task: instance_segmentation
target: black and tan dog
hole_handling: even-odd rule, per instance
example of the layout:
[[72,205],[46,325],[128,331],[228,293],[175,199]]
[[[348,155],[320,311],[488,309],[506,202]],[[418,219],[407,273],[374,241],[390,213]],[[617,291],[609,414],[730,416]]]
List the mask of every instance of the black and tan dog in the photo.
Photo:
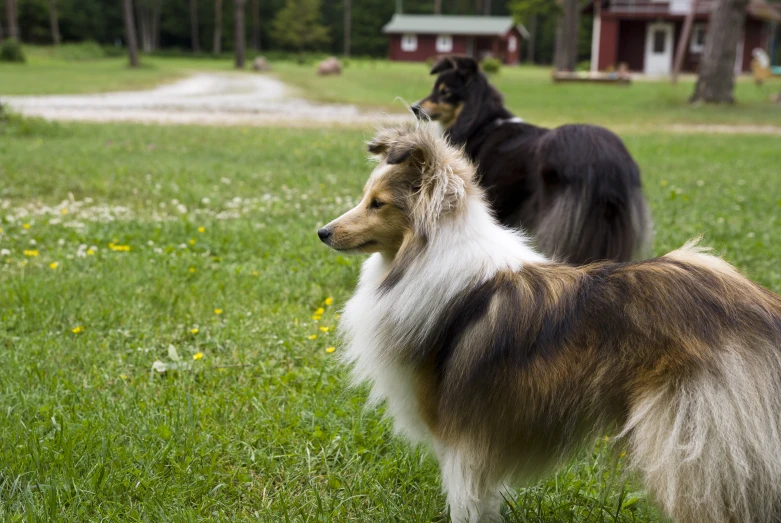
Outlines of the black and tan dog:
[[496,223],[474,178],[475,169],[462,153],[423,125],[383,129],[368,146],[379,162],[365,186],[360,204],[318,231],[321,239],[334,250],[373,253],[363,264],[358,286],[342,315],[341,329],[347,343],[343,353],[357,380],[371,382],[371,400],[385,403],[397,429],[415,441],[430,443],[438,457],[453,522],[499,521],[504,484],[530,481],[570,457],[579,446],[613,430],[628,448],[632,462],[663,511],[678,523],[776,523],[781,515],[781,298],[742,276],[735,268],[692,243],[656,259],[629,263],[604,262],[578,267],[551,262],[531,248],[521,234]]
[[651,220],[642,191],[639,168],[620,139],[605,128],[588,125],[567,125],[551,130],[526,123],[517,118],[504,106],[501,94],[490,84],[474,59],[465,57],[446,57],[435,63],[430,74],[438,74],[432,93],[412,107],[418,118],[437,120],[453,144],[465,147],[467,155],[478,167],[478,179],[500,221],[508,226],[521,227],[535,237],[538,248],[547,255],[575,264],[607,259],[626,261],[637,258],[651,246]]

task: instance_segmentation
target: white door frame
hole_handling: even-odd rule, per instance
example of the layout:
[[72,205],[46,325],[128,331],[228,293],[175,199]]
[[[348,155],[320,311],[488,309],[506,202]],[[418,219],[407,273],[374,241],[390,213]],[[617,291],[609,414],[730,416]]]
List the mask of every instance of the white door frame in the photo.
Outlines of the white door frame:
[[[674,24],[669,22],[656,22],[647,24],[645,43],[644,73],[653,76],[663,76],[671,74],[672,69]],[[654,36],[657,31],[665,31],[664,49],[664,53],[654,53]]]

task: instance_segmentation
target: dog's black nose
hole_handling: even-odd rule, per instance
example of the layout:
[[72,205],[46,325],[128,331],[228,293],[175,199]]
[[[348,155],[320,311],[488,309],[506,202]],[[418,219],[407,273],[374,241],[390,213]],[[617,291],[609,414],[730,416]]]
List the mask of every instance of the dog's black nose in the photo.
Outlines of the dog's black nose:
[[411,106],[411,109],[413,113],[417,118],[421,118],[425,115],[425,111],[417,104]]
[[331,231],[326,228],[322,228],[318,230],[318,235],[321,240],[321,241],[326,242],[331,235]]

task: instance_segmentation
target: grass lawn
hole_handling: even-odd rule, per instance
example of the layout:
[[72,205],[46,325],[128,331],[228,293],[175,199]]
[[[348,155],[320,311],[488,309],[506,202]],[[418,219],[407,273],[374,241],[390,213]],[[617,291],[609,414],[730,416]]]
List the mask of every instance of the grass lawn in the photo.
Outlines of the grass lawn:
[[94,93],[127,90],[137,90],[151,88],[160,84],[175,80],[195,71],[232,71],[232,61],[225,59],[198,58],[164,58],[143,56],[141,67],[135,70],[128,67],[126,57],[117,57],[86,60],[63,60],[52,54],[49,48],[25,47],[28,62],[24,64],[4,63],[0,62],[0,95],[29,95]]
[[[315,229],[351,206],[369,173],[360,131],[64,125],[14,121],[0,125],[0,450],[0,521],[131,521],[441,521],[444,504],[434,459],[394,438],[379,413],[363,411],[364,391],[347,389],[345,371],[338,366],[337,313],[353,289],[361,258],[340,256],[319,244]],[[778,145],[777,137],[632,134],[623,137],[641,165],[657,228],[656,252],[672,249],[697,233],[755,280],[781,292],[777,239],[781,233],[781,202],[777,193]],[[509,522],[657,522],[653,507],[622,473],[623,459],[612,460],[601,441],[549,479],[511,495]],[[162,375],[152,368],[156,360],[176,369]]]
[[[518,115],[532,122],[547,125],[580,122],[641,127],[671,124],[750,124],[781,125],[781,107],[769,101],[771,95],[781,90],[781,81],[775,78],[760,88],[747,79],[740,78],[736,92],[739,103],[733,107],[692,107],[686,103],[694,88],[694,76],[685,77],[675,87],[667,81],[636,81],[629,87],[589,84],[552,84],[549,67],[504,67],[490,79],[503,94],[507,106]],[[404,110],[398,98],[412,103],[429,94],[435,78],[428,75],[428,65],[420,63],[396,63],[385,61],[351,61],[341,76],[324,78],[315,76],[311,69],[290,63],[274,64],[276,73],[281,79],[300,88],[308,98],[330,102],[346,102],[369,106],[378,106],[395,111]]]
[[[694,87],[694,77],[683,78],[675,87],[664,81],[656,82],[638,81],[629,87],[581,84],[551,84],[549,67],[504,67],[492,80],[505,96],[506,103],[515,113],[531,122],[551,126],[571,122],[583,122],[642,129],[673,124],[708,124],[781,125],[781,106],[771,103],[770,96],[781,91],[781,81],[773,79],[760,88],[747,79],[741,79],[735,92],[739,103],[731,107],[691,107],[686,102]],[[231,59],[142,57],[143,66],[138,70],[128,69],[125,57],[86,61],[66,61],[53,56],[48,48],[31,48],[27,65],[0,64],[0,95],[85,93],[148,88],[196,71],[233,71]],[[434,79],[428,75],[428,66],[421,63],[396,63],[383,60],[359,60],[349,60],[342,76],[320,77],[315,75],[315,64],[299,65],[289,61],[273,61],[274,75],[295,88],[299,95],[316,101],[358,104],[363,107],[398,112],[405,111],[403,100],[412,104],[429,93]]]

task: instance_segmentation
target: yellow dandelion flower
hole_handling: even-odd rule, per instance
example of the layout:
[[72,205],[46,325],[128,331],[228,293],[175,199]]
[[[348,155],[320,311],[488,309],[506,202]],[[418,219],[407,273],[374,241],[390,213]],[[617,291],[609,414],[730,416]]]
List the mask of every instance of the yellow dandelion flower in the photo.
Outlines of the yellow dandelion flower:
[[31,224],[27,223],[26,223],[21,226],[25,229],[29,229],[31,228]]
[[23,253],[25,256],[32,257],[36,257],[39,255],[39,251],[37,250],[24,250]]
[[79,334],[83,332],[84,328],[82,326],[78,326],[76,327],[71,329],[71,332],[75,334]]
[[334,300],[333,299],[332,297],[327,297],[324,302],[326,306],[328,306],[332,305]]
[[202,352],[198,352],[193,355],[193,360],[199,360],[203,358],[203,354]]
[[253,276],[257,277],[259,275],[258,271],[253,271],[252,274]]
[[316,315],[320,315],[324,314],[325,310],[325,309],[321,307],[317,309],[316,310],[314,313]]
[[190,267],[189,270],[190,273],[195,273],[196,271],[197,270],[193,267]]
[[68,210],[67,208],[63,208],[62,210],[61,208],[61,214],[63,215],[67,215],[69,211]]
[[325,333],[329,332],[330,328],[325,326],[318,327],[321,332]]
[[120,374],[119,376],[123,381],[128,379],[128,376],[125,374]]
[[627,454],[626,451],[622,451],[620,454],[620,458],[624,458],[626,455]]
[[331,346],[333,347],[330,347],[326,348],[326,352],[329,353],[333,353],[335,351],[335,347]]
[[93,249],[89,249],[86,251],[87,255],[89,255],[91,256],[95,254],[95,251]]
[[197,228],[199,229],[197,229],[199,233],[204,233],[205,231],[205,227],[201,227],[203,226],[199,227]]
[[664,180],[661,180],[660,185],[664,187],[668,185],[668,181],[666,179],[662,179]]
[[334,317],[336,319],[338,319],[342,316],[339,314],[335,314]]
[[51,262],[49,265],[49,267],[53,270],[57,269],[59,265],[59,262]]
[[199,329],[197,328],[193,328],[189,331],[193,334],[197,334],[199,331]]
[[311,340],[315,340],[317,337],[316,333],[311,335],[307,336],[307,339]]
[[319,321],[322,317],[321,315],[316,315],[311,318],[315,321]]
[[3,229],[1,227],[0,229],[0,233],[3,233]]
[[196,240],[194,239],[190,239],[188,243],[191,245],[195,245],[196,244]]
[[219,308],[215,308],[214,311],[215,314],[217,315],[221,315],[223,312],[223,310]]

